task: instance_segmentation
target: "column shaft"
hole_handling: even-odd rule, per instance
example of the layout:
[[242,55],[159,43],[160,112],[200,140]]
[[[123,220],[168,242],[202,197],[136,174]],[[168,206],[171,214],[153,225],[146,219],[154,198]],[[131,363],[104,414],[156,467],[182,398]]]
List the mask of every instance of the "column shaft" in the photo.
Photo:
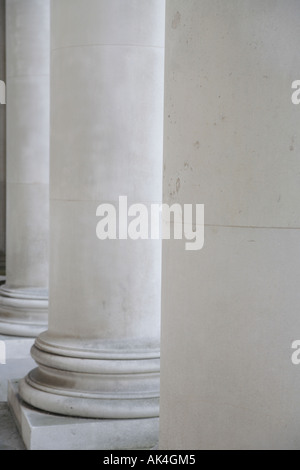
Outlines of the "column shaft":
[[48,0],[11,0],[6,3],[7,101],[7,248],[6,284],[0,291],[0,333],[5,334],[23,336],[34,336],[46,329],[48,301],[48,263],[49,187],[49,73],[50,5]]

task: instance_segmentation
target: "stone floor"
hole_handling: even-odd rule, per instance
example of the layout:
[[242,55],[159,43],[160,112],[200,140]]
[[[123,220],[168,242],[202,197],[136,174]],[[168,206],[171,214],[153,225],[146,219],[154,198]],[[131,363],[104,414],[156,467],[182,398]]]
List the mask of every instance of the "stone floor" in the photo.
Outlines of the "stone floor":
[[8,407],[7,403],[0,403],[0,450],[25,450],[24,445],[19,435],[18,431],[11,414]]

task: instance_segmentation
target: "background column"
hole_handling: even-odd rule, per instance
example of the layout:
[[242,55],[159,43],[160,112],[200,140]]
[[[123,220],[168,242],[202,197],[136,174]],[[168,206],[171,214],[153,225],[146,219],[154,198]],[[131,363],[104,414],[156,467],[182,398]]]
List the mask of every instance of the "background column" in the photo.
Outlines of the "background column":
[[48,251],[49,145],[49,40],[50,9],[48,0],[9,0],[6,4],[7,78],[7,241],[6,285],[0,290],[0,333],[19,336],[35,336],[46,328],[47,323]]
[[299,400],[300,372],[291,362],[291,343],[300,336],[300,229],[300,137],[300,108],[291,103],[291,83],[299,78],[300,5],[298,1],[249,0],[167,0],[166,60],[165,159],[164,202],[205,204],[205,246],[200,252],[185,252],[184,242],[165,242],[163,250],[162,353],[161,383],[161,449],[299,449],[300,404]]
[[128,204],[161,202],[164,50],[164,2],[160,0],[110,0],[54,0],[52,4],[51,133],[51,194],[50,319],[48,332],[39,336],[33,349],[33,356],[39,366],[19,385],[22,398],[35,407],[61,414],[101,418],[150,418],[159,416],[159,393],[161,246],[159,241],[130,240],[100,241],[96,236],[97,217],[96,212],[99,203],[113,203],[117,208],[120,195],[128,196]]
[[[0,104],[0,283],[2,282],[2,278],[5,274],[5,244],[6,222],[6,105]],[[6,82],[5,63],[5,0],[0,0],[0,80]]]

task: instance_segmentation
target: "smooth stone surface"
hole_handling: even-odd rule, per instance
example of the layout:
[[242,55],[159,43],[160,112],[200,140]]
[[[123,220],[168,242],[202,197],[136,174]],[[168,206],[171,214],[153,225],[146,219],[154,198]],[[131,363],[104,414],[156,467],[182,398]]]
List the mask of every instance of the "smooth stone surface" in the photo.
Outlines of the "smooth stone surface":
[[9,405],[14,415],[27,449],[36,450],[138,450],[142,449],[146,450],[151,449],[155,446],[158,440],[158,430],[159,422],[158,418],[149,419],[125,420],[104,420],[86,419],[63,417],[38,411],[25,404],[20,398],[18,392],[18,382],[10,382],[9,387]]
[[299,339],[300,327],[300,262],[300,168],[298,131],[300,124],[299,108],[291,103],[291,84],[299,75],[297,44],[300,40],[299,1],[247,0],[240,2],[233,0],[167,0],[166,39],[164,184],[164,202],[205,204],[205,244],[201,252],[184,251],[184,242],[171,241],[163,243],[160,447],[165,449],[230,450],[260,450],[299,449],[300,398],[300,369],[292,364],[292,342]]
[[[120,343],[120,348],[144,349],[147,347],[156,351],[159,357],[160,291],[160,275],[161,241],[143,240],[110,240],[100,241],[96,236],[96,225],[95,208],[97,204],[93,201],[52,201],[52,225],[61,228],[52,232],[53,247],[50,268],[52,298],[51,303],[51,314],[49,318],[49,329],[52,340],[57,336],[60,344],[63,332],[69,342],[73,336],[81,349],[82,337],[96,352],[102,341]],[[72,266],[72,276],[70,276],[70,266]]]
[[36,366],[35,362],[32,358],[28,356],[24,358],[10,359],[7,360],[5,365],[0,364],[0,402],[6,402],[7,398],[8,384],[9,380],[13,380],[17,379],[18,380],[25,376],[32,368]]
[[[48,218],[49,192],[47,184],[23,184],[7,182],[8,197],[7,210],[7,217],[8,229],[11,230],[10,241],[7,247],[7,263],[6,274],[8,287],[13,288],[47,288],[48,284],[48,239],[49,235]],[[22,214],[22,221],[20,221],[20,214]]]
[[34,342],[34,338],[26,338],[0,335],[0,341],[5,343],[6,353],[6,357],[8,360],[13,359],[22,359],[31,357],[30,352],[32,346]]
[[0,450],[25,450],[25,447],[21,439],[20,435],[14,422],[13,418],[9,409],[7,403],[0,403]]
[[[7,172],[6,193],[7,199],[6,236],[6,285],[0,289],[0,334],[30,337],[36,336],[47,328],[48,298],[48,277],[49,201],[49,146],[50,116],[49,110],[50,92],[49,76],[50,72],[50,0],[12,0],[6,3],[6,49],[7,69],[6,77],[7,99]],[[37,294],[39,288],[43,293]]]
[[[166,106],[165,121],[165,202],[204,204],[206,209],[205,222],[209,225],[281,227],[300,228],[300,215],[298,197],[300,182],[300,141],[298,137],[300,122],[299,106],[291,104],[292,82],[299,78],[296,41],[300,36],[299,14],[300,6],[299,0],[278,1],[266,0],[242,1],[238,7],[234,0],[224,2],[217,0],[168,0],[166,42],[168,49],[166,56],[165,97]],[[176,184],[179,177],[181,189],[176,193]]]
[[296,449],[300,447],[299,431],[300,407],[299,402],[300,374],[291,361],[292,352],[291,345],[294,340],[299,339],[300,321],[298,306],[300,302],[300,291],[298,285],[300,274],[300,230],[280,230],[206,227],[205,248],[196,254],[185,252],[183,242],[176,241],[168,242],[165,247],[164,269],[172,270],[173,282],[163,278],[164,295],[163,302],[161,367],[160,447],[164,449],[201,449],[205,450],[242,449]]
[[[70,201],[89,201],[94,203],[94,213],[98,204],[106,202],[117,203],[120,195],[126,195],[131,203],[140,203],[161,202],[162,186],[163,90],[164,49],[149,46],[140,48],[136,45],[121,44],[114,47],[99,45],[91,47],[60,48],[52,52],[52,88],[55,92],[53,98],[53,110],[51,151],[60,158],[51,158],[51,199],[58,204],[61,200]],[[76,90],[76,100],[74,100],[74,90]]]
[[[52,1],[52,77],[51,192],[51,212],[52,228],[50,236],[51,249],[50,282],[52,298],[49,319],[49,333],[59,337],[113,340],[142,342],[157,350],[160,331],[160,272],[161,250],[160,243],[121,240],[102,242],[96,238],[96,208],[103,202],[117,203],[120,194],[127,195],[132,202],[146,203],[159,202],[162,196],[163,90],[164,52],[163,46],[164,22],[164,2],[142,0],[135,2],[115,0],[108,2],[89,0],[84,3],[68,1]],[[102,30],[97,23],[107,17],[110,27]],[[115,13],[119,7],[123,10],[126,4],[126,20]],[[110,44],[112,30],[116,35],[113,49],[105,47]],[[61,34],[62,18],[69,18],[68,25]],[[141,44],[140,39],[148,30],[152,34]],[[81,39],[74,43],[68,39],[70,34]],[[91,45],[89,39],[91,30],[95,36]],[[140,27],[131,28],[135,20]],[[78,15],[86,20],[78,23]]]
[[50,115],[49,111],[50,91],[49,79],[50,71],[50,20],[50,2],[46,0],[30,0],[26,2],[19,0],[12,0],[6,4],[7,77],[7,107],[9,112],[7,122],[7,283],[10,288],[35,287],[47,288],[48,284],[48,249],[49,227],[49,143]]
[[[111,0],[108,2],[105,0],[85,0],[83,9],[81,0],[64,0],[59,9],[54,8],[52,12],[53,24],[55,24],[55,34],[53,38],[52,46],[54,50],[67,47],[95,45],[104,45],[119,46],[120,44],[135,45],[143,47],[147,46],[164,48],[164,7],[164,0]],[[83,25],[88,25],[88,28],[73,27],[79,23]],[[66,12],[69,20],[66,24],[65,17]],[[141,22],[141,18],[147,18],[147,21]],[[92,10],[94,15],[89,15]]]

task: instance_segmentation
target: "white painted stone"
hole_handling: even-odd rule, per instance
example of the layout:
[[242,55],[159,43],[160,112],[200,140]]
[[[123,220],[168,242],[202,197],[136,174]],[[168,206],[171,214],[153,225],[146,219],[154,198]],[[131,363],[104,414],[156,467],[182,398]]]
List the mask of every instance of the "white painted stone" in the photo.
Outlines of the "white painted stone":
[[97,217],[96,211],[99,204],[106,202],[118,204],[119,196],[128,196],[128,201],[147,204],[161,202],[163,123],[164,29],[165,3],[160,0],[119,1],[54,1],[52,2],[51,129],[51,235],[50,289],[51,299],[48,331],[38,337],[33,350],[33,356],[39,366],[20,383],[20,394],[27,403],[41,409],[60,414],[94,418],[119,419],[157,418],[159,411],[161,242],[157,241],[99,241],[96,236]]
[[19,380],[27,374],[32,368],[36,366],[35,362],[27,353],[27,357],[22,358],[18,357],[17,359],[13,358],[11,359],[7,359],[6,364],[0,364],[0,402],[7,402],[8,396],[8,384],[10,380]]
[[[236,449],[299,449],[300,390],[300,373],[291,361],[293,340],[299,339],[300,327],[299,304],[300,252],[299,211],[300,181],[299,138],[300,112],[291,102],[291,84],[299,75],[298,45],[300,38],[299,18],[300,6],[298,1],[246,0],[242,2],[210,0],[168,0],[167,4],[165,117],[164,202],[205,203],[205,244],[202,251],[190,253],[184,250],[184,242],[175,241],[165,242],[163,248],[162,353],[160,449]],[[174,190],[178,179],[180,183],[179,191]]]
[[[55,33],[52,44],[53,49],[56,50],[61,47],[68,47],[94,45],[104,45],[117,46],[124,45],[158,47],[164,47],[165,35],[165,4],[164,0],[137,1],[138,0],[112,0],[108,2],[105,0],[88,0],[87,7],[83,8],[82,0],[64,0],[64,6],[61,6],[62,9],[54,8],[51,13],[55,27]],[[68,17],[69,21],[66,23],[64,18],[60,13],[68,11]],[[76,27],[80,22],[83,26],[82,28]],[[89,13],[93,11],[93,16]],[[85,25],[90,26],[85,29]],[[71,4],[73,8],[69,8]]]
[[47,327],[48,297],[48,274],[49,198],[49,69],[50,59],[49,49],[50,31],[50,2],[46,0],[12,0],[6,3],[6,46],[7,68],[6,80],[7,94],[7,208],[6,285],[0,289],[0,333],[5,334],[30,337],[36,336]]
[[6,347],[6,357],[8,360],[13,359],[17,359],[30,358],[30,350],[34,342],[34,338],[26,338],[11,336],[6,336],[0,335],[0,342],[4,342]]
[[0,335],[0,342],[4,347],[5,355],[4,360],[5,364],[0,364],[0,402],[7,402],[7,385],[9,380],[16,379],[21,379],[25,375],[36,365],[30,355],[31,348],[34,342],[34,338],[26,338],[11,336],[6,336]]
[[10,382],[8,398],[10,408],[14,416],[21,435],[27,449],[34,450],[150,450],[156,445],[158,437],[159,418],[145,419],[115,420],[101,420],[65,417],[43,413],[28,406],[21,400],[18,394],[18,386],[17,382]]

